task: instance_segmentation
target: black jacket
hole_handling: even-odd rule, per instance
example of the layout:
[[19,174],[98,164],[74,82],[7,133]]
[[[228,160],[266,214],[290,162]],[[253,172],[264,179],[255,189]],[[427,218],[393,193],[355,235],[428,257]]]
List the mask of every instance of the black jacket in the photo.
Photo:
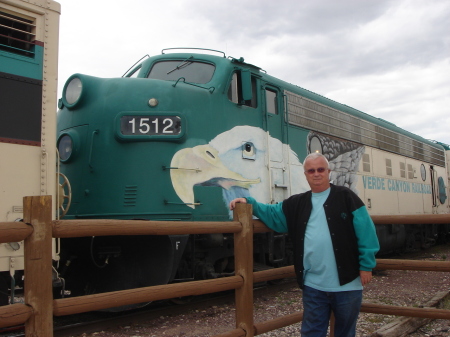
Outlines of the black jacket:
[[[346,187],[331,185],[330,194],[324,204],[324,208],[329,228],[334,251],[340,284],[343,285],[352,281],[359,276],[359,254],[357,240],[353,224],[353,212],[364,205],[362,201],[356,194]],[[294,265],[298,281],[300,288],[303,288],[303,272],[304,240],[306,228],[312,209],[312,205],[311,200],[312,192],[309,191],[301,194],[294,195],[283,201],[283,211],[286,217],[289,234],[292,240],[294,248]]]

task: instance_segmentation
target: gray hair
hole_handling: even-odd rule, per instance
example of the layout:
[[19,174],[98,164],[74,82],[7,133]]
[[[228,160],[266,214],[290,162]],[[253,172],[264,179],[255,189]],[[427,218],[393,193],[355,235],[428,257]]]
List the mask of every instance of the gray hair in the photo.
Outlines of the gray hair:
[[306,156],[305,160],[303,162],[303,166],[305,166],[306,161],[310,159],[312,159],[323,158],[326,162],[328,170],[329,168],[329,163],[326,157],[322,154],[318,152],[313,152]]

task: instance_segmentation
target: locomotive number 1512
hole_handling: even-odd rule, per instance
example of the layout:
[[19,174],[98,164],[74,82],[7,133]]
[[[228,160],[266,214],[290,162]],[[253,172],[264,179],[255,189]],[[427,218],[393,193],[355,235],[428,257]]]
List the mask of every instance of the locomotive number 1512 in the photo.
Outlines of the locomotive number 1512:
[[131,115],[121,116],[121,127],[120,127],[122,135],[178,135],[181,131],[181,119],[177,116],[157,116],[147,115],[143,116]]

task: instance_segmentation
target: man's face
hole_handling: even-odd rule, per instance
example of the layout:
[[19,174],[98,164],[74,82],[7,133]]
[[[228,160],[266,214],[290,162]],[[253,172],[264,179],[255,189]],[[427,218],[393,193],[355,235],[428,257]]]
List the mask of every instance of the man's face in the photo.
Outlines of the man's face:
[[317,193],[324,191],[330,187],[329,177],[330,169],[328,169],[327,163],[324,158],[319,157],[314,159],[308,159],[305,163],[304,168],[307,181],[311,188],[312,192]]

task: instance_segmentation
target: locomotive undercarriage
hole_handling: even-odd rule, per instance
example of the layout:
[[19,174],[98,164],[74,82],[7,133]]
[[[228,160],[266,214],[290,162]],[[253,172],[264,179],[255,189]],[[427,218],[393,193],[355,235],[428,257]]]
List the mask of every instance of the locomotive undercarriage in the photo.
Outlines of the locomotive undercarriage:
[[[188,244],[179,267],[174,282],[187,281],[195,279],[206,279],[222,277],[234,275],[234,252],[233,235],[227,234],[209,234],[192,236]],[[254,239],[254,261],[255,269],[259,270],[288,265],[291,261],[290,254],[286,252],[286,247],[287,235],[283,234],[267,233],[255,234]]]
[[[232,234],[207,234],[209,235],[149,236],[124,236],[94,237],[79,239],[61,239],[62,248],[59,271],[61,280],[67,280],[62,289],[58,289],[58,298],[62,294],[77,296],[163,284],[229,276],[234,274],[234,247]],[[255,269],[259,270],[281,266],[291,263],[291,254],[286,254],[286,235],[270,233],[255,234],[254,245],[254,253]]]
[[122,236],[94,237],[79,239],[61,239],[61,246],[60,277],[67,280],[66,289],[74,296],[135,288],[168,283],[173,277],[175,273],[175,266],[178,265],[188,239],[188,235],[173,235],[169,236]]
[[377,225],[376,229],[380,244],[380,250],[376,256],[380,256],[405,252],[410,252],[421,249],[426,249],[438,243],[447,243],[450,239],[450,225],[446,224],[415,224],[411,225],[395,224],[391,224],[389,225]]

